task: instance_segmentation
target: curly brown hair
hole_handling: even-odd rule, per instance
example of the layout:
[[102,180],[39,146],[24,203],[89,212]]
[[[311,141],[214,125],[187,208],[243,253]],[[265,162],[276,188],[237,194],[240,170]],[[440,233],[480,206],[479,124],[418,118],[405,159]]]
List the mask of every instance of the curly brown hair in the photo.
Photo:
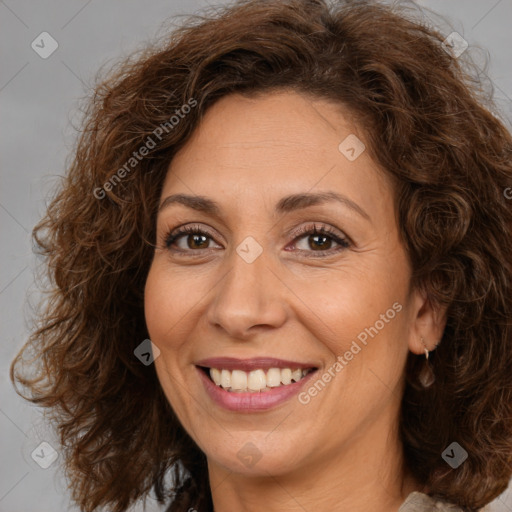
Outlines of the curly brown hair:
[[[31,390],[27,399],[49,409],[59,433],[74,500],[87,512],[105,505],[118,512],[153,490],[160,503],[170,499],[169,511],[212,511],[206,458],[180,424],[163,393],[153,365],[145,367],[134,355],[134,349],[147,337],[142,294],[155,247],[155,221],[162,184],[172,157],[186,143],[208,108],[219,98],[235,92],[248,95],[286,89],[342,103],[364,130],[368,152],[395,180],[397,223],[413,269],[411,285],[426,292],[433,306],[447,308],[447,324],[440,347],[430,357],[437,383],[426,389],[416,384],[423,358],[409,353],[400,428],[407,467],[435,498],[445,499],[470,512],[483,507],[505,490],[512,473],[512,257],[512,204],[503,193],[512,186],[512,136],[485,104],[482,86],[461,63],[443,48],[444,35],[398,9],[371,2],[340,2],[330,6],[322,0],[244,1],[192,18],[163,41],[130,57],[100,82],[88,104],[82,132],[67,173],[33,236],[51,282],[47,297],[30,338],[11,365],[11,379]],[[466,462],[454,471],[443,461],[440,454],[455,439],[470,454]],[[35,353],[31,377],[18,370],[30,349]]]

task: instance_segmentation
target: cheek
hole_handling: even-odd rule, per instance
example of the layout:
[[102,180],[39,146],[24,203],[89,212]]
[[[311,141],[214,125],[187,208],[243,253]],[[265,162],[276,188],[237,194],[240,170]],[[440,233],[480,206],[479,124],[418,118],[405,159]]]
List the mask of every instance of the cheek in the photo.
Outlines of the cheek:
[[161,339],[172,330],[175,324],[179,325],[181,320],[185,318],[186,313],[190,308],[191,295],[188,291],[190,287],[188,282],[179,279],[179,276],[173,276],[161,261],[157,258],[153,263],[148,274],[145,287],[144,304],[146,322],[149,333],[157,339]]
[[399,258],[388,261],[383,258],[368,258],[368,264],[329,273],[328,279],[295,281],[294,290],[299,297],[303,298],[302,321],[321,343],[331,354],[333,361],[339,356],[346,357],[347,364],[343,371],[345,377],[338,380],[359,386],[361,379],[367,379],[369,368],[381,375],[383,380],[391,384],[395,376],[400,373],[407,353],[406,331],[407,327],[406,305],[408,285],[407,264]]
[[144,304],[146,324],[151,341],[160,349],[162,355],[155,360],[155,369],[161,386],[174,411],[183,425],[188,425],[189,421],[184,412],[191,406],[187,402],[187,394],[179,393],[183,386],[176,383],[179,373],[182,335],[177,330],[185,328],[184,320],[187,308],[183,299],[182,286],[176,286],[176,281],[169,278],[169,272],[157,260],[151,267],[146,282],[144,296]]
[[158,338],[157,334],[162,330],[160,325],[163,319],[163,311],[167,310],[166,298],[162,291],[161,281],[157,280],[157,272],[153,263],[150,269],[146,282],[144,294],[144,308],[146,324],[150,337],[153,341]]
[[177,284],[175,280],[171,280],[168,274],[157,261],[152,266],[149,272],[145,287],[144,304],[146,324],[150,337],[161,349],[165,348],[169,348],[169,335],[173,330],[173,325],[179,324],[179,319],[183,317],[185,313],[183,305],[183,287]]
[[313,332],[328,333],[344,338],[357,336],[360,332],[380,319],[380,315],[391,309],[389,317],[396,317],[393,304],[397,302],[404,304],[406,287],[403,280],[395,273],[395,278],[390,270],[372,267],[366,271],[363,269],[332,272],[327,279],[312,279],[296,280],[291,286],[296,296],[300,298],[304,314],[310,316],[317,324]]

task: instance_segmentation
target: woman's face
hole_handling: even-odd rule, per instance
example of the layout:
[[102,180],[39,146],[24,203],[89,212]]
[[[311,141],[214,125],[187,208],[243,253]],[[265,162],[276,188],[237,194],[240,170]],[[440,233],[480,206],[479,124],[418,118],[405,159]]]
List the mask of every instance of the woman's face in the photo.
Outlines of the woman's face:
[[[283,474],[327,465],[342,455],[372,453],[387,442],[398,420],[405,362],[409,350],[422,354],[421,335],[432,345],[439,339],[421,295],[409,291],[411,269],[398,233],[391,184],[360,144],[365,136],[345,117],[339,105],[284,91],[251,99],[238,95],[226,96],[210,108],[188,144],[174,157],[163,187],[157,222],[158,244],[145,289],[145,312],[150,339],[162,352],[154,362],[161,386],[185,429],[207,456],[210,466],[248,475]],[[206,375],[210,367],[226,390],[212,382]],[[191,230],[174,238],[178,227]]]

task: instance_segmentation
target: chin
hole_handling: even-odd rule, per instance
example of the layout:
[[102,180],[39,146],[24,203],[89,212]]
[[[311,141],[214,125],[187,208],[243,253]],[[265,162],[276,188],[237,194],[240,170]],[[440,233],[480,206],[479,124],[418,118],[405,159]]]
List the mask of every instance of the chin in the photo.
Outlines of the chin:
[[[234,473],[250,476],[259,477],[277,476],[292,472],[300,465],[297,455],[297,449],[296,445],[287,446],[283,443],[279,443],[279,450],[265,439],[269,433],[262,433],[261,438],[253,435],[250,440],[245,436],[241,437],[240,441],[235,441],[235,437],[229,440],[231,444],[228,448],[225,443],[220,442],[216,445],[222,449],[206,450],[208,462],[221,466]],[[303,449],[300,454],[303,455]]]

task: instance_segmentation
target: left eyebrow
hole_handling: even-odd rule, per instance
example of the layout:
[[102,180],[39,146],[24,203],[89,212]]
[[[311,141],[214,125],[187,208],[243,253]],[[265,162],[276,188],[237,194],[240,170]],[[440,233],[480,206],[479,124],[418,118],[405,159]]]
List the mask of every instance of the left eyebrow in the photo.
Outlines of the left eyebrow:
[[[287,196],[280,199],[275,207],[276,212],[281,214],[331,201],[336,201],[351,209],[370,222],[371,220],[370,216],[356,203],[344,195],[329,191],[324,192],[310,193],[300,193]],[[204,196],[196,196],[184,194],[174,194],[165,198],[159,206],[159,211],[175,203],[181,204],[190,208],[201,212],[219,217],[221,209],[218,203]]]
[[371,221],[370,216],[356,203],[344,195],[329,191],[313,193],[299,193],[284,197],[276,204],[276,211],[279,213],[284,213],[331,201],[336,201],[351,209],[367,220]]

